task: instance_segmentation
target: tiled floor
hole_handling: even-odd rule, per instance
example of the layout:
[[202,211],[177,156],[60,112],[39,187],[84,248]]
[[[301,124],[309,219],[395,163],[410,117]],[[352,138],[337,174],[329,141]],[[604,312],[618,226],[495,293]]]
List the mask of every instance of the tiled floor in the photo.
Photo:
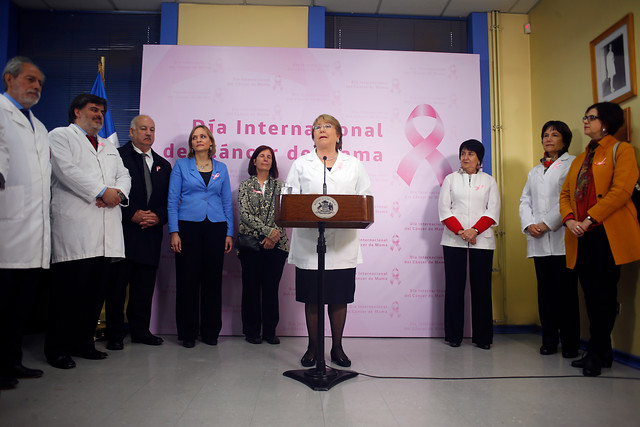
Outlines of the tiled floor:
[[[21,381],[17,389],[0,393],[0,426],[193,426],[493,426],[502,425],[537,426],[640,426],[640,371],[617,363],[597,378],[586,378],[559,355],[539,356],[538,351],[540,338],[535,335],[497,335],[491,351],[478,349],[465,340],[460,348],[450,348],[440,339],[393,339],[351,338],[345,340],[345,350],[353,362],[351,369],[362,374],[327,391],[317,391],[282,375],[285,370],[300,369],[299,360],[306,347],[306,339],[283,337],[281,345],[250,345],[239,337],[222,337],[217,347],[211,347],[198,342],[194,349],[185,349],[176,342],[175,336],[166,336],[164,346],[153,347],[125,342],[125,350],[111,353],[105,361],[76,360],[78,367],[67,372],[46,366],[42,353],[43,336],[30,336],[25,339],[25,365],[45,370],[44,378]],[[480,379],[497,376],[549,376],[555,378]],[[365,375],[411,377],[416,379],[378,379]],[[470,379],[450,380],[418,377],[474,377]],[[633,377],[633,380],[607,377]]]

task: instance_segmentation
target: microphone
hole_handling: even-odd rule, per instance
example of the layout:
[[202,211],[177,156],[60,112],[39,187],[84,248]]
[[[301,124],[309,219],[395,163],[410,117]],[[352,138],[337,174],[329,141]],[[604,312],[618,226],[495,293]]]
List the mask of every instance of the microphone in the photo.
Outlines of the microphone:
[[326,195],[327,193],[326,174],[326,165],[327,157],[325,156],[323,156],[324,169],[324,173],[323,190],[323,195]]

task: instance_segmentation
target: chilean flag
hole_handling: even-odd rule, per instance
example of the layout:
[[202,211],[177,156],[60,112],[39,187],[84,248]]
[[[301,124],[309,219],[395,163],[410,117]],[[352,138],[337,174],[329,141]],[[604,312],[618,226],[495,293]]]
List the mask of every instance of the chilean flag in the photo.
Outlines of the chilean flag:
[[[111,113],[110,109],[107,107],[107,111],[104,117],[104,124],[102,128],[98,134],[101,137],[106,139],[110,142],[116,147],[119,147],[118,139]],[[101,97],[107,100],[106,90],[103,82],[102,77],[100,71],[98,73],[90,93]]]

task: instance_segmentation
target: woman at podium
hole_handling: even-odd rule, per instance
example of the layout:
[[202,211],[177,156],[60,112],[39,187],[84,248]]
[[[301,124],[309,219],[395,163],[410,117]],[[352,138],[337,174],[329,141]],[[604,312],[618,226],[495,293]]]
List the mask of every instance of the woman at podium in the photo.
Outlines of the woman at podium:
[[[343,143],[342,128],[337,119],[327,114],[323,114],[314,119],[312,136],[315,150],[296,159],[292,165],[285,184],[293,194],[322,194],[325,175],[327,194],[371,195],[370,180],[361,162],[356,158],[341,152]],[[347,229],[327,229],[325,233],[326,244],[325,271],[325,299],[323,303],[327,304],[332,335],[331,361],[340,366],[347,367],[351,365],[351,361],[344,352],[342,345],[342,339],[347,313],[347,304],[354,302],[356,265],[363,262],[357,230]],[[318,344],[318,309],[317,302],[318,262],[317,245],[318,229],[294,228],[292,234],[291,246],[288,262],[296,266],[296,300],[305,304],[305,316],[309,339],[308,347],[301,360],[301,364],[306,367],[313,366],[316,362],[316,348]]]

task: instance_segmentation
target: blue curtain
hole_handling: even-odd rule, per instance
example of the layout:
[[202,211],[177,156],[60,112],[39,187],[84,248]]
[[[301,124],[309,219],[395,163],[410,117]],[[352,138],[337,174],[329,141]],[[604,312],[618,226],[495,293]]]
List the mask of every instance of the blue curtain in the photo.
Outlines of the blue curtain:
[[41,100],[32,110],[48,129],[68,125],[67,109],[72,99],[79,93],[89,93],[93,85],[101,56],[105,56],[105,84],[108,95],[108,107],[112,114],[116,129],[123,143],[127,141],[130,119],[139,113],[140,86],[143,44],[158,44],[160,37],[160,13],[101,13],[79,12],[54,12],[20,9],[18,13],[18,54],[30,57],[41,69],[46,77]]
[[325,46],[329,48],[390,50],[440,52],[459,53],[468,53],[467,46],[467,23],[465,19],[404,17],[352,16],[334,15],[326,14]]

